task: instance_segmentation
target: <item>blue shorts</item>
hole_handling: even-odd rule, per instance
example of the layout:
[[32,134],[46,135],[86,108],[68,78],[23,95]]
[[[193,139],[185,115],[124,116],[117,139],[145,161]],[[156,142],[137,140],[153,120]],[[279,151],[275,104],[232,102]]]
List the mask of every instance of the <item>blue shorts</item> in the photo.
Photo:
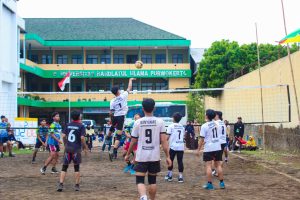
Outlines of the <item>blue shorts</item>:
[[0,144],[6,143],[8,141],[8,137],[0,137]]

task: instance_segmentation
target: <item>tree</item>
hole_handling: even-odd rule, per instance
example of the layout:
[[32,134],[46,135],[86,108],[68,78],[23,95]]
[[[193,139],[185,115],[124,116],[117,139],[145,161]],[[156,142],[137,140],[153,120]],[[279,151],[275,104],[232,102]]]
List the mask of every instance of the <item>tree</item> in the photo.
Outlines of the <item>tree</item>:
[[188,112],[188,119],[189,121],[193,121],[196,119],[199,123],[203,124],[205,121],[205,113],[204,100],[204,96],[199,93],[189,93],[188,98],[187,104]]
[[[199,69],[196,77],[194,87],[197,88],[219,88],[224,86],[227,82],[237,78],[254,70],[258,68],[257,61],[257,47],[256,43],[247,44],[239,45],[236,41],[231,42],[227,40],[213,42],[210,48],[205,51],[204,55],[204,59],[200,63]],[[261,44],[259,45],[261,66],[263,66],[275,61],[287,55],[287,49],[281,45]],[[291,52],[295,52],[298,48],[296,44],[291,47]],[[209,92],[208,95],[216,96],[220,94],[220,92]]]

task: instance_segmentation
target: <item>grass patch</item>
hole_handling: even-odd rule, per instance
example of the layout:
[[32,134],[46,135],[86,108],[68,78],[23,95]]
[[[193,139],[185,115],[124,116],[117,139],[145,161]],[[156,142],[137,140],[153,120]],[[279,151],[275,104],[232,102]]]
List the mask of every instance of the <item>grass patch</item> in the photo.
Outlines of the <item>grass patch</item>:
[[17,148],[13,148],[12,153],[13,151],[13,154],[19,155],[23,155],[32,154],[33,152],[33,150],[31,149],[22,149],[18,150]]

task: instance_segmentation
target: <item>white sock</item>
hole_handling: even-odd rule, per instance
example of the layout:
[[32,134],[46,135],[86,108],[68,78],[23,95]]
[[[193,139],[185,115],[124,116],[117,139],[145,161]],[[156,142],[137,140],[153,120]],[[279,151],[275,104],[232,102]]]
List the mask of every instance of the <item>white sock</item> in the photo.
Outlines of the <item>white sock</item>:
[[172,171],[168,171],[168,176],[172,177],[170,176],[172,176]]
[[144,195],[140,197],[140,200],[148,200],[147,195]]
[[183,174],[181,173],[179,173],[179,178],[182,178],[183,176]]

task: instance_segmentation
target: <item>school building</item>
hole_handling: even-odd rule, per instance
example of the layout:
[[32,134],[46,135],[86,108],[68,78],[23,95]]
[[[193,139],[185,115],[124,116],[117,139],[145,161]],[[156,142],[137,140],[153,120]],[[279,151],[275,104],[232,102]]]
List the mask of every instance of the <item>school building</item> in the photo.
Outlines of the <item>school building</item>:
[[[71,76],[71,91],[78,93],[70,95],[71,107],[79,109],[83,112],[84,118],[93,119],[99,124],[107,116],[109,109],[109,100],[114,97],[110,94],[90,93],[88,92],[109,91],[112,86],[117,85],[122,89],[126,90],[129,77],[139,78],[133,83],[133,90],[144,91],[190,88],[192,77],[196,64],[190,56],[190,47],[191,41],[172,33],[160,29],[131,18],[25,18],[26,32],[21,39],[21,57],[26,58],[25,62],[20,64],[21,87],[19,91],[32,92],[18,96],[19,117],[49,117],[54,110],[60,112],[64,122],[68,119],[68,94],[62,93],[58,87],[58,83],[70,70]],[[156,100],[177,103],[185,103],[188,94],[181,93],[169,94],[137,94],[129,96],[129,106],[141,101],[143,97],[150,96]],[[142,69],[136,69],[134,63],[140,59],[144,64]],[[69,91],[67,86],[64,92]]]

